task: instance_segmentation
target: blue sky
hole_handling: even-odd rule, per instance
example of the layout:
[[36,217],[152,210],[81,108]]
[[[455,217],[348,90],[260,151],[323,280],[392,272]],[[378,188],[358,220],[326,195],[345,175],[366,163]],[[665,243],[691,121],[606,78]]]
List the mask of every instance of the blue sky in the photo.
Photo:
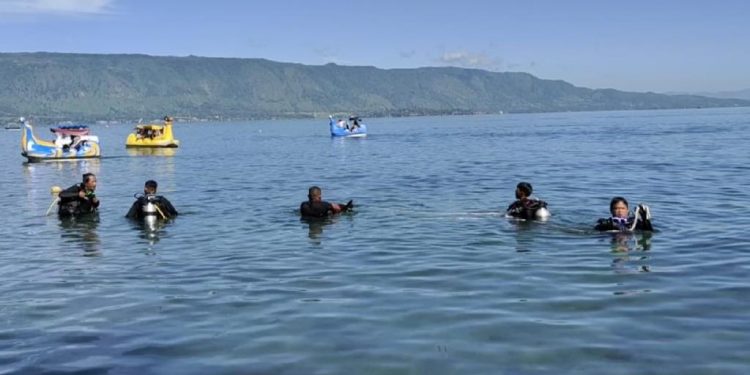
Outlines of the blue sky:
[[750,88],[750,1],[680,1],[674,0],[652,1],[536,1],[466,0],[460,1],[384,0],[278,1],[104,0],[0,0],[0,52],[138,53],[156,55],[266,58],[270,60],[318,65],[333,62],[344,65],[368,65],[386,69],[431,66],[462,66],[497,71],[524,71],[546,79],[561,79],[580,86],[638,91],[672,92],[727,91]]

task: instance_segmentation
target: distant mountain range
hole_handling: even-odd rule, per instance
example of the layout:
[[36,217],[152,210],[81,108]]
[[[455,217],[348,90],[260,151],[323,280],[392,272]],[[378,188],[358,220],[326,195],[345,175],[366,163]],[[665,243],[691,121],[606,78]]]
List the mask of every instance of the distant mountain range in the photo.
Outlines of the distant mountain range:
[[243,119],[293,117],[322,117],[330,114],[357,114],[365,116],[393,116],[492,113],[651,109],[750,106],[750,100],[709,98],[700,96],[626,92],[610,89],[592,89],[577,87],[561,80],[543,80],[526,73],[493,72],[449,67],[433,67],[410,69],[382,69],[366,66],[341,66],[333,64],[314,66],[255,59],[188,57],[162,57],[142,55],[116,55],[37,53],[0,53],[0,119],[8,120],[20,116],[27,116],[46,121],[74,120],[79,121],[153,119],[168,114],[178,118],[197,119]]
[[675,92],[665,93],[671,95],[695,95],[716,98],[733,99],[737,99],[750,100],[750,89],[743,89],[745,90],[732,91],[710,92],[699,92],[695,93]]

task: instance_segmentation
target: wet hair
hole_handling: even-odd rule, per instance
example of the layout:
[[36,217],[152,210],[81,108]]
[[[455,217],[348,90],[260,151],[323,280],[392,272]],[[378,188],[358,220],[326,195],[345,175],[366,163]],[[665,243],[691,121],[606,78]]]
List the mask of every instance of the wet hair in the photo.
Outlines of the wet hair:
[[150,188],[157,189],[158,184],[157,183],[157,182],[153,180],[149,180],[145,182],[145,187]]
[[91,173],[86,173],[82,175],[82,181],[84,184],[87,183],[90,178],[95,177],[95,174]]
[[527,197],[531,195],[533,191],[532,185],[526,182],[521,182],[517,184],[517,189],[521,190]]
[[625,204],[626,208],[630,207],[627,201],[624,197],[616,196],[618,197],[613,197],[610,202],[610,212],[613,216],[614,214],[614,208],[616,204],[621,202]]
[[321,194],[321,190],[320,187],[316,186],[311,186],[308,191],[308,198],[312,200],[312,196]]

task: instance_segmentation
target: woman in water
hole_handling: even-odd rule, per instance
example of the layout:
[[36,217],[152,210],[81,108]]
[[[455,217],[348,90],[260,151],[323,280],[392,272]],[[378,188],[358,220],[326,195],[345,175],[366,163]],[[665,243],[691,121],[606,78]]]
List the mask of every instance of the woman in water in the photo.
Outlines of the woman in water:
[[651,216],[649,207],[644,204],[639,204],[636,209],[633,216],[629,216],[629,209],[627,200],[622,197],[613,197],[610,203],[610,209],[611,217],[599,219],[594,229],[600,231],[631,231],[635,230],[650,231],[654,231],[651,221]]

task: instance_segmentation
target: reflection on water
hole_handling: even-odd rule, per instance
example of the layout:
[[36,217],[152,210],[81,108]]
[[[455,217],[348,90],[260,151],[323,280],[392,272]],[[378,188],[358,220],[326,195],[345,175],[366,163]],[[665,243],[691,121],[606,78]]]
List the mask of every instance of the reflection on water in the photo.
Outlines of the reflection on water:
[[532,221],[513,219],[509,219],[515,229],[516,252],[527,252],[531,251],[533,241],[536,235],[533,230],[538,224]]
[[171,157],[175,155],[177,148],[167,148],[151,147],[149,148],[126,148],[127,152],[129,156],[158,156]]
[[164,229],[168,223],[162,220],[130,220],[132,226],[138,233],[138,237],[146,241],[150,246],[155,244],[159,242],[160,236],[164,233]]
[[127,164],[123,168],[123,172],[135,175],[142,175],[144,179],[136,184],[138,191],[142,188],[144,182],[148,179],[155,179],[159,184],[159,191],[164,192],[169,192],[175,189],[174,179],[176,158],[172,157],[176,154],[176,148],[127,148],[126,150],[130,157],[127,158]]
[[648,252],[651,248],[651,241],[653,234],[652,232],[617,232],[611,234],[611,250],[615,256],[612,262],[612,267],[618,272],[652,272],[651,268],[647,262],[649,258]]
[[24,173],[33,175],[38,170],[72,171],[73,173],[78,172],[81,174],[88,172],[98,174],[100,170],[101,163],[101,159],[97,158],[90,158],[88,159],[77,159],[55,160],[35,163],[23,162],[24,169]]
[[101,242],[97,230],[99,223],[99,217],[98,213],[94,213],[77,217],[68,217],[60,219],[60,232],[62,243],[73,247],[80,248],[83,252],[83,256],[97,256],[101,255]]
[[646,251],[650,250],[653,233],[651,232],[618,232],[612,233],[611,246],[612,253],[613,252]]
[[323,233],[323,228],[327,225],[334,223],[334,220],[331,218],[309,218],[301,217],[300,222],[308,225],[308,236],[311,242],[317,245],[321,244],[321,237]]
[[300,222],[308,226],[308,237],[311,243],[318,245],[322,243],[324,228],[328,227],[340,222],[343,218],[350,221],[352,220],[353,212],[346,213],[324,218],[306,218],[304,217],[300,218]]

